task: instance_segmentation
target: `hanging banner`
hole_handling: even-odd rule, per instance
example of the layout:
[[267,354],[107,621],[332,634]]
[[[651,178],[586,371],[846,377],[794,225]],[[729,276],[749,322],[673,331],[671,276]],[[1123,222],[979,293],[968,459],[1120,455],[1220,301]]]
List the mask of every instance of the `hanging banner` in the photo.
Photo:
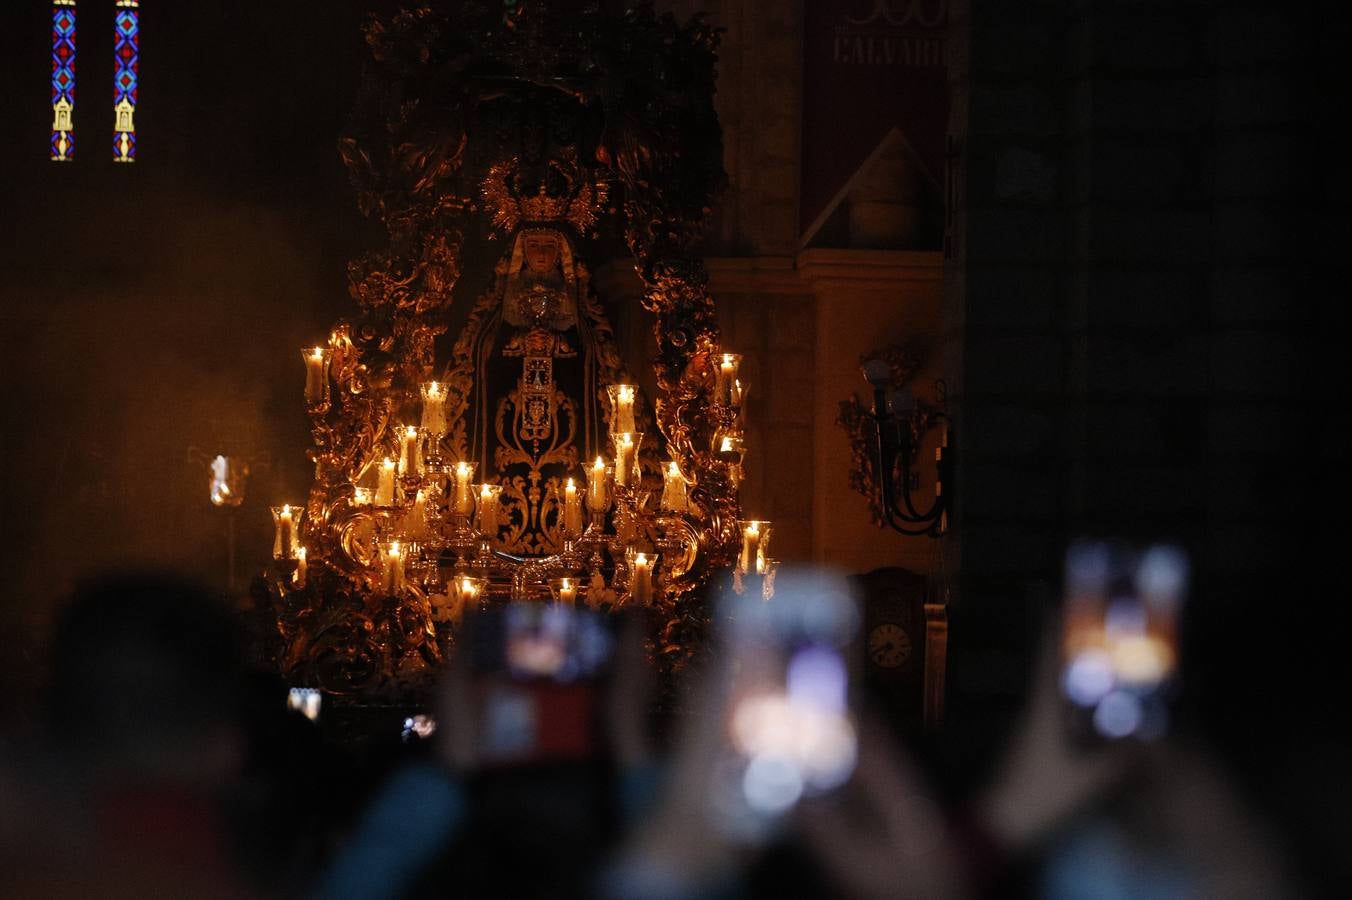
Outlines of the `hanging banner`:
[[949,0],[810,0],[805,4],[803,141],[800,234],[808,230],[893,127],[900,130],[929,176],[940,185],[944,177],[944,149],[948,114],[947,47]]

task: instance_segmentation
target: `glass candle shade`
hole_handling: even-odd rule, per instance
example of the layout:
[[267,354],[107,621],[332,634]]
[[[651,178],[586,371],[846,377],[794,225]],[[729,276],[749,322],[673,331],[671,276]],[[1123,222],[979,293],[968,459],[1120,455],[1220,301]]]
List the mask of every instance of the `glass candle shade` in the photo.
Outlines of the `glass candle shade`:
[[393,595],[402,592],[404,585],[405,563],[407,552],[404,546],[398,541],[391,541],[381,545],[380,562],[380,592]]
[[311,406],[321,405],[327,401],[329,393],[328,383],[329,367],[331,359],[331,349],[324,347],[303,348],[301,354],[306,367],[305,396],[306,403]]
[[299,532],[300,524],[305,512],[304,507],[285,505],[271,507],[275,530],[273,552],[273,559],[290,559],[294,557],[295,548],[299,546]]
[[562,524],[565,536],[574,538],[580,535],[582,528],[582,511],[581,498],[574,479],[568,478],[564,487],[563,510]]
[[452,509],[455,514],[467,518],[473,514],[474,508],[474,490],[473,479],[477,464],[472,462],[458,461],[452,471],[453,484],[452,493]]
[[406,478],[422,476],[421,434],[417,427],[410,425],[399,429],[398,433],[400,450],[398,461],[398,474]]
[[725,427],[717,430],[713,444],[714,455],[719,459],[730,464],[740,464],[745,455],[745,446],[742,432],[737,427]]
[[421,429],[429,434],[434,442],[447,432],[447,422],[445,408],[447,390],[444,384],[434,381],[421,384],[422,409],[421,414]]
[[615,448],[616,458],[614,469],[614,482],[616,486],[637,486],[641,474],[639,468],[638,451],[643,435],[636,432],[625,432],[612,435]]
[[738,570],[744,574],[751,573],[760,574],[764,572],[771,532],[771,523],[763,520],[750,520],[742,522],[742,547],[738,562]]
[[688,501],[687,482],[680,470],[678,463],[673,460],[668,463],[664,476],[664,488],[661,496],[660,507],[662,511],[674,514],[684,514],[688,509]]
[[397,471],[397,464],[394,459],[387,457],[382,460],[377,469],[377,485],[373,501],[375,506],[386,507],[391,507],[395,505],[397,500],[396,477]]
[[775,559],[765,559],[762,566],[763,570],[761,573],[763,577],[762,584],[762,599],[767,601],[773,598],[775,591],[775,581],[777,570],[779,566],[779,560]]
[[463,574],[455,574],[452,579],[449,588],[452,605],[452,621],[459,622],[462,618],[466,610],[480,608],[487,595],[487,579]]
[[499,523],[499,501],[503,486],[485,483],[477,486],[476,492],[478,497],[475,529],[481,534],[493,541],[497,538]]
[[647,606],[652,604],[653,594],[653,574],[656,568],[658,554],[651,554],[639,552],[634,555],[631,565],[629,584],[630,602],[636,604]]
[[244,501],[245,485],[248,474],[248,464],[236,457],[218,455],[210,463],[209,499],[213,506],[237,507]]
[[742,356],[734,353],[721,353],[714,356],[714,381],[713,402],[724,407],[736,407],[740,405],[740,387],[738,383],[738,374]]
[[609,398],[611,411],[610,426],[610,433],[615,434],[636,432],[635,407],[637,392],[637,386],[629,384],[612,384],[607,387],[607,393]]
[[553,600],[560,605],[571,607],[575,606],[579,595],[580,580],[572,576],[550,578],[548,583]]
[[430,536],[428,524],[428,501],[426,492],[420,489],[416,493],[413,503],[404,519],[403,532],[405,537],[412,541],[426,541]]
[[588,481],[587,504],[589,510],[595,514],[602,514],[606,512],[610,504],[609,482],[612,471],[610,467],[606,466],[603,459],[598,456],[593,464],[588,470]]

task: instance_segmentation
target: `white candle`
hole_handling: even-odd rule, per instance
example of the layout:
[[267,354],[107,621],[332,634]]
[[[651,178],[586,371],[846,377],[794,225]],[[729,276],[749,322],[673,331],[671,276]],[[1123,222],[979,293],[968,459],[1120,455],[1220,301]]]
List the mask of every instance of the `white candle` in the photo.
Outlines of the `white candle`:
[[426,516],[427,510],[427,504],[426,493],[422,490],[418,490],[415,496],[414,502],[406,520],[405,533],[411,540],[421,540],[426,538],[428,533]]
[[677,513],[687,512],[688,504],[687,485],[677,462],[673,460],[669,462],[665,475],[664,489],[661,499],[661,509],[668,512]]
[[378,471],[378,478],[374,501],[375,505],[387,507],[395,505],[395,488],[396,462],[392,459],[387,457],[382,462]]
[[393,594],[402,591],[404,582],[404,553],[403,549],[398,541],[393,541],[385,546],[382,556],[381,589],[384,593]]
[[477,465],[465,461],[461,461],[456,464],[454,472],[455,485],[454,504],[454,512],[461,516],[468,517],[473,513],[474,503],[474,497],[471,482]]
[[652,570],[656,560],[656,554],[651,557],[644,553],[640,552],[634,556],[630,585],[630,602],[648,606],[652,600]]
[[714,402],[726,406],[733,406],[737,405],[734,394],[734,384],[737,378],[741,358],[739,354],[723,353],[719,359],[716,373],[714,391]]
[[298,535],[298,525],[304,513],[304,508],[285,505],[271,508],[275,527],[273,554],[274,559],[293,559],[295,549],[299,542]]
[[559,600],[560,604],[571,607],[576,606],[577,588],[573,580],[566,577],[561,580],[559,591]]
[[324,399],[327,380],[327,365],[330,351],[318,346],[310,350],[302,351],[306,367],[305,399],[307,403],[313,405],[321,403]]
[[614,476],[616,485],[624,486],[630,483],[636,459],[637,446],[634,433],[626,432],[614,436],[616,451],[616,460]]
[[451,616],[453,622],[458,623],[462,620],[465,610],[476,602],[482,588],[482,582],[476,578],[465,576],[456,577],[451,591],[454,601]]
[[399,432],[400,446],[400,454],[398,464],[398,473],[402,476],[420,476],[422,472],[421,456],[419,444],[419,431],[417,427],[409,425]]
[[568,478],[565,487],[563,524],[565,535],[575,537],[580,534],[582,527],[582,513],[580,499],[574,478]]
[[588,508],[594,513],[603,513],[608,509],[609,501],[606,482],[607,468],[602,457],[598,456],[588,472],[588,495],[587,500]]
[[368,506],[372,504],[373,498],[373,493],[371,489],[367,487],[354,486],[353,506]]
[[496,539],[499,526],[498,521],[498,508],[501,486],[485,483],[480,486],[476,529],[482,534],[492,539]]
[[447,429],[447,424],[445,410],[445,402],[447,394],[445,386],[434,381],[425,383],[421,386],[421,391],[423,403],[422,409],[421,424],[422,429],[432,436],[434,440],[445,434]]
[[636,431],[634,409],[636,394],[636,386],[627,384],[617,384],[609,386],[608,391],[612,404],[611,432],[615,434]]
[[758,571],[758,560],[761,554],[761,531],[762,521],[751,521],[746,524],[743,533],[743,542],[739,565],[740,570],[745,573]]
[[308,573],[307,558],[307,550],[304,546],[299,546],[295,549],[294,556],[297,562],[297,567],[293,579],[293,583],[296,588],[301,589],[306,587]]

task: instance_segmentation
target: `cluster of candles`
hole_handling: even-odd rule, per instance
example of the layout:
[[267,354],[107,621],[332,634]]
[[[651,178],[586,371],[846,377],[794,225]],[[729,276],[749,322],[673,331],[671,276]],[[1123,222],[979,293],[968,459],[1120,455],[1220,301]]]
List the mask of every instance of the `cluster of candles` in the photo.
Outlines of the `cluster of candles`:
[[[384,539],[379,541],[373,581],[382,593],[396,594],[405,589],[406,563],[426,546],[480,547],[480,572],[491,566],[491,547],[499,532],[500,485],[473,482],[477,464],[467,460],[443,463],[440,444],[448,430],[447,385],[433,381],[420,385],[421,411],[419,425],[401,425],[396,432],[398,452],[374,463],[374,478],[366,474],[353,488],[352,504],[378,512]],[[597,547],[609,542],[616,567],[625,573],[630,603],[650,604],[660,554],[638,547],[635,524],[642,496],[640,454],[643,438],[636,415],[637,385],[615,384],[608,386],[613,463],[599,455],[585,471],[586,493],[572,476],[564,480],[558,524],[567,552],[586,536]],[[738,375],[741,356],[722,352],[714,357],[712,399],[714,407],[728,410],[714,436],[714,452],[719,458],[740,464],[742,453],[741,411],[745,388]],[[291,582],[297,588],[306,587],[307,549],[299,543],[303,508],[288,505],[272,508],[276,529],[273,557],[297,562]],[[318,346],[301,351],[306,366],[305,399],[313,413],[327,410],[333,348]],[[765,576],[773,563],[764,553],[769,538],[769,522],[745,522],[738,571]],[[690,509],[689,482],[675,459],[665,463],[659,506],[661,516],[684,516]],[[447,586],[454,606],[460,608],[487,595],[487,577],[457,572]],[[590,581],[569,575],[548,580],[551,593],[558,603],[574,604],[585,586],[597,586],[596,571]],[[616,544],[604,535],[606,516],[615,505]],[[451,518],[450,532],[440,528],[443,515]],[[584,502],[592,525],[584,532]]]

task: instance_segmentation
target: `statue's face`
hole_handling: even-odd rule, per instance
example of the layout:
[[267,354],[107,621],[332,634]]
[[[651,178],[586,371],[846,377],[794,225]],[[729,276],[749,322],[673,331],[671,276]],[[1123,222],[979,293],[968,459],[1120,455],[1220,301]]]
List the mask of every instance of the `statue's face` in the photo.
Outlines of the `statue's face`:
[[557,236],[547,235],[530,235],[525,238],[524,254],[526,263],[529,270],[534,273],[543,274],[554,271],[558,264],[560,253],[559,240]]

